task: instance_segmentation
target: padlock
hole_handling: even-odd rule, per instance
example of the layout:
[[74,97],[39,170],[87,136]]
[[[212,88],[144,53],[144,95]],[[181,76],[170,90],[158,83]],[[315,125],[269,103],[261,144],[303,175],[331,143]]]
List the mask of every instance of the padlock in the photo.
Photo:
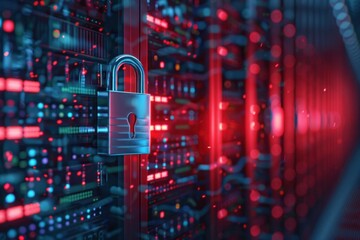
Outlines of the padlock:
[[[98,118],[98,154],[115,155],[148,154],[150,151],[150,95],[145,93],[145,72],[141,63],[138,59],[130,55],[120,55],[111,60],[107,69],[107,81],[108,91],[99,91],[97,96],[98,104],[97,110]],[[118,70],[125,64],[132,66],[136,72],[137,84],[137,93],[117,91],[118,75]]]

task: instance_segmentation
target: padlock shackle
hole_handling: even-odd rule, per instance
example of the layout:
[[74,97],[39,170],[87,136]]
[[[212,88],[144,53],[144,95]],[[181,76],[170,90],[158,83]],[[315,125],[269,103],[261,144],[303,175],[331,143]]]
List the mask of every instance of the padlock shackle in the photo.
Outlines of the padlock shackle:
[[123,54],[125,55],[120,55],[116,57],[111,60],[108,66],[107,73],[107,85],[109,88],[109,90],[117,91],[118,76],[118,72],[119,70],[122,65],[127,64],[133,67],[136,73],[137,83],[137,92],[141,93],[145,93],[145,72],[143,67],[140,61],[135,57],[131,55]]

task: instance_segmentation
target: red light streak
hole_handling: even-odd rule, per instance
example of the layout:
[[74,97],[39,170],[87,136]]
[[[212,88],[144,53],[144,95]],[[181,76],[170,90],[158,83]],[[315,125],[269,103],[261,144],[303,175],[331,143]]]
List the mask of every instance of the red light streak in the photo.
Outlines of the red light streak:
[[4,210],[0,210],[0,224],[5,222],[6,220],[5,211]]
[[24,83],[24,87],[23,89],[25,92],[36,93],[40,92],[40,83],[35,81],[33,81],[25,80]]
[[23,89],[23,82],[19,79],[10,78],[6,79],[6,91],[13,92],[21,92]]
[[6,210],[6,213],[7,221],[11,221],[22,218],[23,216],[23,206],[14,206],[16,207],[12,207]]
[[149,182],[155,180],[157,180],[168,177],[168,171],[161,171],[163,172],[154,173],[156,174],[151,174],[147,175],[147,181]]
[[21,139],[23,137],[22,128],[22,127],[17,126],[13,126],[11,127],[7,127],[6,130],[6,138],[10,140],[17,139]]
[[26,216],[30,216],[36,214],[40,212],[40,204],[38,203],[30,203],[32,204],[28,204],[24,206],[24,215]]
[[17,92],[22,92],[22,91],[30,93],[36,93],[40,92],[40,83],[36,81],[24,80],[24,81],[20,79],[15,78],[11,78],[3,79],[5,78],[0,78],[0,91]]
[[158,26],[160,26],[167,29],[168,27],[168,23],[164,20],[162,20],[158,18],[152,16],[150,15],[148,13],[146,18],[149,23],[152,23]]
[[40,132],[40,127],[36,126],[27,126],[23,127],[19,126],[10,126],[8,127],[0,127],[0,140],[8,139],[9,140],[18,140],[24,138],[37,138],[41,136],[42,134],[41,130]]

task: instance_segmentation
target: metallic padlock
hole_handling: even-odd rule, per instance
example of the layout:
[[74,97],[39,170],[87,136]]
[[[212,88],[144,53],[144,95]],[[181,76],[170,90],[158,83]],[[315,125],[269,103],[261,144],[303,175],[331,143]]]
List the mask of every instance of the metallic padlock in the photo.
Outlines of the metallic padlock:
[[[150,153],[150,95],[145,93],[145,72],[141,63],[138,59],[130,55],[119,55],[110,61],[107,71],[107,81],[108,91],[98,92],[98,154],[115,155],[146,154]],[[125,64],[132,66],[135,70],[137,78],[137,93],[117,91],[118,75],[119,68]]]

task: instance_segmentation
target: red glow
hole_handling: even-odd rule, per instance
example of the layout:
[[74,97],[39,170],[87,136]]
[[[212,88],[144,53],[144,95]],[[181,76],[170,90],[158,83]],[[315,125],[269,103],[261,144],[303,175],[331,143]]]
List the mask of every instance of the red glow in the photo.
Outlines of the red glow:
[[280,218],[283,214],[283,210],[281,206],[274,206],[272,209],[272,216],[275,218]]
[[5,79],[4,78],[0,78],[0,91],[4,91],[5,89]]
[[22,218],[23,216],[23,206],[15,206],[17,207],[12,207],[8,209],[7,209],[6,213],[8,222],[9,221],[11,221]]
[[160,218],[164,218],[165,217],[165,213],[166,212],[162,211],[160,213]]
[[164,20],[162,20],[158,18],[152,16],[148,14],[147,14],[146,18],[149,23],[152,23],[158,26],[160,26],[166,29],[168,28],[168,23]]
[[249,68],[250,72],[250,73],[254,74],[258,74],[260,72],[260,68],[258,64],[254,63],[250,65],[250,70]]
[[6,90],[12,92],[21,92],[23,89],[23,84],[22,80],[19,79],[9,78],[6,81]]
[[257,32],[251,32],[249,36],[250,41],[254,43],[258,43],[260,41],[261,37],[261,35]]
[[0,127],[0,140],[4,140],[5,138],[5,128],[4,127]]
[[40,92],[40,83],[35,81],[31,81],[25,80],[24,83],[24,89],[23,89],[25,92],[36,93]]
[[275,107],[272,111],[272,123],[271,121],[272,127],[272,133],[276,136],[282,136],[284,131],[284,116],[283,109],[280,107]]
[[217,216],[218,219],[222,219],[226,217],[228,215],[228,211],[226,209],[222,209],[218,211]]
[[10,140],[15,139],[21,139],[23,136],[22,127],[18,126],[14,126],[10,127],[7,127],[6,132],[6,138]]
[[284,35],[289,38],[294,37],[296,32],[296,29],[294,25],[292,24],[287,24],[284,28]]
[[3,23],[3,28],[4,32],[6,32],[10,33],[14,31],[15,27],[15,25],[13,21],[11,20],[5,20]]
[[40,127],[36,126],[27,126],[25,127],[24,128],[24,138],[35,138],[40,137],[42,133],[41,134]]
[[161,69],[165,68],[165,64],[162,60],[160,63],[160,67]]
[[226,21],[228,19],[228,15],[224,10],[220,9],[217,10],[217,15],[220,20],[222,21]]
[[226,56],[228,54],[228,50],[224,47],[223,46],[219,46],[217,49],[217,53],[221,56]]
[[5,211],[4,210],[0,210],[0,224],[5,222],[6,220]]
[[0,78],[0,91],[6,91],[4,90],[11,92],[20,92],[22,91],[30,93],[36,93],[40,92],[40,83],[36,81],[24,80],[13,78],[3,79],[5,78]]
[[154,174],[150,174],[147,176],[147,180],[148,182],[151,181],[160,179],[168,177],[168,171],[161,171],[163,172],[159,172]]
[[32,204],[28,204],[24,206],[24,215],[26,216],[30,216],[36,214],[40,212],[40,204],[38,203],[30,203]]
[[271,20],[275,23],[280,23],[282,20],[282,12],[279,10],[274,10],[273,12],[272,10],[271,16]]
[[257,237],[260,233],[260,229],[258,225],[255,225],[250,228],[250,232],[253,237]]

